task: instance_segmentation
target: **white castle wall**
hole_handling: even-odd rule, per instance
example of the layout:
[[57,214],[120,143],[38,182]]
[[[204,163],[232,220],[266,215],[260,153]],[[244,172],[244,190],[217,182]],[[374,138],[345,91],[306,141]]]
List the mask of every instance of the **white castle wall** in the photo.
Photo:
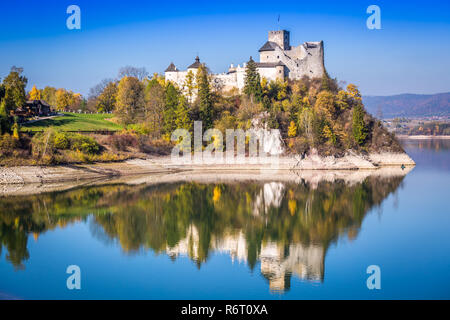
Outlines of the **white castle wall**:
[[[279,31],[269,31],[268,40],[276,44],[273,51],[260,51],[260,62],[266,66],[259,66],[258,71],[261,77],[271,81],[287,78],[294,80],[300,79],[304,76],[312,78],[318,78],[322,77],[325,71],[324,62],[324,50],[323,41],[317,42],[306,42],[296,47],[290,46],[289,32],[283,30]],[[224,91],[228,91],[234,88],[243,89],[245,82],[245,75],[246,65],[241,66],[231,66],[227,73],[217,74],[211,75],[211,80],[214,87]],[[185,71],[167,71],[165,74],[166,80],[174,82],[184,91],[186,78],[188,71],[192,71],[196,76],[197,68],[191,68]],[[285,65],[276,65],[280,62]]]

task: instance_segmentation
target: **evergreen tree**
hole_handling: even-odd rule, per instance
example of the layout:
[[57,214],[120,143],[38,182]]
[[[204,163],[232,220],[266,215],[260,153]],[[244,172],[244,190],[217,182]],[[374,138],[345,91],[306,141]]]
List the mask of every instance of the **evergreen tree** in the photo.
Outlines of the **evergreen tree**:
[[213,100],[209,81],[207,68],[203,65],[201,65],[198,70],[197,73],[198,96],[197,98],[198,108],[199,106],[200,119],[203,123],[203,127],[205,130],[211,128],[213,123]]
[[177,108],[179,100],[179,94],[177,90],[173,84],[169,82],[166,87],[165,92],[165,100],[163,122],[164,120],[163,129],[165,134],[170,137],[172,133],[176,128],[175,120],[176,118],[175,112]]
[[353,110],[353,136],[358,145],[363,145],[366,139],[368,134],[368,130],[365,124],[364,119],[364,112],[362,104],[358,103],[357,103]]
[[196,89],[195,78],[195,76],[191,70],[189,71],[188,71],[184,85],[185,86],[186,94],[189,103],[192,103],[193,98],[194,94],[194,90]]
[[3,99],[0,104],[0,134],[2,134],[6,133],[10,131],[10,126],[8,114],[8,110],[6,106],[6,102],[5,99]]
[[178,105],[177,108],[175,112],[175,127],[181,129],[191,130],[192,126],[192,124],[191,120],[189,116],[189,109],[188,105],[187,100],[182,94],[179,99]]
[[4,79],[3,83],[5,90],[5,95],[4,99],[6,102],[6,108],[12,110],[23,106],[26,101],[26,95],[25,88],[28,82],[27,78],[21,75],[23,70],[20,68],[12,67],[9,75]]
[[323,75],[322,78],[321,87],[322,91],[330,91],[330,78],[326,71]]
[[1,102],[5,95],[5,89],[4,85],[0,83],[0,102]]
[[247,63],[245,79],[244,92],[247,96],[249,96],[252,102],[254,98],[257,102],[261,101],[263,89],[262,89],[260,76],[257,69],[257,64],[253,60],[251,56],[249,62]]

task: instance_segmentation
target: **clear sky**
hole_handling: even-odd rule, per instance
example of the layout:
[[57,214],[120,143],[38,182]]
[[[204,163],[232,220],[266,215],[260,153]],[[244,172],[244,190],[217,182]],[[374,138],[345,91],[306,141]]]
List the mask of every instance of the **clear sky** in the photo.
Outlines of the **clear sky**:
[[[198,54],[213,72],[225,72],[231,63],[238,64],[248,60],[249,56],[258,57],[258,49],[266,42],[268,30],[285,29],[291,31],[291,45],[297,45],[306,41],[325,41],[325,65],[330,75],[344,81],[357,84],[364,95],[387,95],[403,93],[433,93],[450,91],[450,1],[301,1],[211,1],[146,1],[128,0],[124,1],[46,0],[22,0],[18,1],[3,1],[0,5],[0,77],[6,77],[12,65],[23,67],[31,88],[34,83],[40,88],[48,85],[65,88],[84,94],[102,79],[116,77],[119,68],[126,65],[143,66],[151,73],[163,71],[173,61],[179,69],[185,69]],[[382,30],[370,30],[366,28],[367,6],[375,4],[381,8]],[[75,4],[81,8],[81,30],[68,30],[66,26],[67,6]]]

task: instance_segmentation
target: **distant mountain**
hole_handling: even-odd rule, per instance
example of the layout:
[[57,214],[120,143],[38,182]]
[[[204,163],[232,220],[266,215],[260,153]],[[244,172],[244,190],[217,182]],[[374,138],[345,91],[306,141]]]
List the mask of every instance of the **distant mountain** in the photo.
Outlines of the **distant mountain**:
[[450,92],[429,95],[409,94],[405,94],[390,96],[364,96],[363,100],[366,110],[375,116],[378,116],[381,110],[383,118],[390,118],[401,117],[412,118],[436,116],[450,117]]

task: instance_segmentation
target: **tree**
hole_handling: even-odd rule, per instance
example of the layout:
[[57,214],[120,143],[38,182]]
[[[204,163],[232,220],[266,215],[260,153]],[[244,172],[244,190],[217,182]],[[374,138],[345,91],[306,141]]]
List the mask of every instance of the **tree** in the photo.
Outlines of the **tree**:
[[5,89],[4,85],[0,83],[0,102],[1,102],[5,95]]
[[213,101],[209,82],[208,73],[207,69],[205,65],[201,65],[198,69],[197,74],[198,95],[197,99],[197,103],[199,108],[200,118],[203,123],[203,127],[205,130],[211,128],[213,123]]
[[314,114],[310,105],[308,97],[304,97],[302,103],[302,105],[299,111],[298,118],[298,126],[307,137],[308,139],[312,140],[314,116]]
[[317,113],[323,116],[324,116],[330,121],[336,117],[337,113],[335,101],[335,96],[329,91],[322,91],[318,94],[317,99],[314,108]]
[[262,99],[262,89],[260,76],[258,72],[256,63],[253,60],[251,56],[249,62],[247,63],[245,79],[244,92],[251,100],[253,102],[254,97],[258,103]]
[[29,99],[34,101],[35,100],[40,100],[41,98],[41,94],[39,90],[37,89],[35,85],[34,85],[29,93]]
[[56,104],[56,108],[61,111],[66,109],[71,103],[71,94],[66,91],[65,89],[61,88],[57,90],[55,94]]
[[194,73],[190,70],[189,70],[186,76],[185,82],[184,85],[186,93],[187,98],[189,103],[192,103],[194,93],[195,88],[196,90],[195,77]]
[[9,118],[6,106],[6,101],[3,99],[0,103],[0,133],[2,134],[6,133],[10,131],[10,127]]
[[280,101],[284,99],[288,96],[288,82],[281,79],[276,79],[276,81],[275,81],[277,85],[276,86],[278,90],[277,91],[276,99]]
[[232,115],[229,111],[224,111],[219,119],[217,119],[214,123],[214,128],[220,130],[225,136],[227,128],[228,129],[233,129],[237,128],[237,121],[236,117]]
[[328,124],[325,124],[323,128],[323,135],[326,139],[328,143],[329,142],[334,145],[336,145],[337,141],[337,138],[335,134],[332,130]]
[[28,82],[27,78],[21,75],[23,69],[14,67],[12,67],[9,75],[4,79],[3,83],[5,90],[5,95],[4,99],[6,104],[7,113],[9,110],[13,110],[19,107],[23,106],[26,101],[26,95],[25,88]]
[[118,90],[116,82],[109,82],[106,86],[103,91],[97,98],[97,103],[96,105],[97,111],[102,112],[109,112],[114,110],[116,105],[117,97],[117,92]]
[[150,130],[155,136],[160,137],[163,130],[163,117],[165,105],[165,92],[164,87],[156,73],[151,80],[147,84],[145,90],[145,94],[144,120]]
[[179,99],[179,102],[177,108],[175,112],[175,127],[178,129],[182,129],[191,130],[192,128],[192,122],[189,116],[189,109],[188,105],[187,100],[182,94]]
[[53,87],[46,86],[42,91],[41,96],[41,98],[51,105],[54,106],[56,106],[56,93],[57,89]]
[[353,109],[353,123],[352,121],[353,127],[352,126],[353,132],[353,136],[355,140],[358,145],[363,145],[366,139],[368,134],[368,130],[365,124],[364,119],[364,111],[363,107],[361,103],[358,103]]
[[82,108],[84,99],[80,93],[74,93],[70,91],[68,92],[69,96],[69,107],[68,105],[69,110],[74,110],[72,111],[81,110]]
[[330,91],[330,87],[329,83],[330,79],[327,73],[328,72],[324,72],[322,78],[321,85],[321,89],[324,91]]
[[347,92],[350,97],[357,102],[361,102],[362,101],[362,97],[360,92],[359,91],[357,86],[353,84],[349,84],[347,87]]
[[288,129],[288,136],[291,137],[295,137],[297,134],[297,127],[294,121],[292,121],[291,120],[290,125]]
[[88,99],[97,99],[100,95],[111,82],[116,82],[112,79],[107,79],[109,78],[101,80],[97,85],[89,89]]
[[140,81],[141,81],[148,77],[148,73],[144,67],[139,68],[131,66],[126,66],[121,68],[120,69],[118,75],[119,79],[121,79],[124,77],[132,77],[136,78]]
[[177,90],[173,84],[170,81],[165,88],[165,99],[164,114],[164,118],[163,116],[164,122],[163,129],[165,134],[170,137],[172,133],[176,128],[175,119],[176,121],[176,115],[175,113],[179,103],[179,94]]
[[336,98],[336,105],[339,110],[344,110],[348,108],[349,107],[348,100],[348,94],[346,91],[342,90],[340,90],[337,95]]
[[144,92],[143,84],[137,78],[126,76],[120,80],[118,87],[117,96],[117,100],[115,112],[118,117],[123,124],[128,124],[135,123],[142,114],[145,105]]

